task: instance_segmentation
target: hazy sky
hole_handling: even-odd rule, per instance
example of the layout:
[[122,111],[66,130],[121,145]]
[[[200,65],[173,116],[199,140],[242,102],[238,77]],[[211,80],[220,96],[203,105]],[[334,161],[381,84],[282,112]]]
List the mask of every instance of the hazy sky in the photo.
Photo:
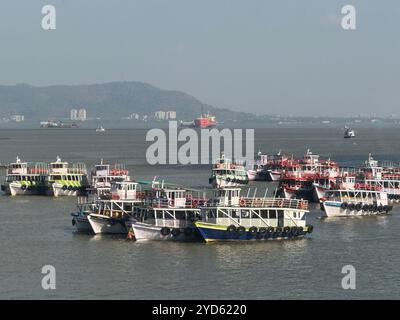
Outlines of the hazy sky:
[[[266,0],[78,0],[0,0],[0,84],[26,83],[35,85],[95,83],[124,80],[144,81],[164,89],[181,90],[215,106],[261,113],[308,115],[400,114],[400,1],[348,0],[343,1],[315,0],[270,1]],[[357,31],[344,31],[340,25],[342,5],[353,4],[357,11]],[[45,32],[41,27],[41,7],[47,4],[55,5],[57,12],[57,30]]]

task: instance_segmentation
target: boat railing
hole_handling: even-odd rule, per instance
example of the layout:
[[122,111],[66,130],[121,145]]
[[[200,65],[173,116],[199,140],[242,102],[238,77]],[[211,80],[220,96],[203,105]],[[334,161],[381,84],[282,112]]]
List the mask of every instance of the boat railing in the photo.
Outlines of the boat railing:
[[87,174],[87,172],[85,168],[81,168],[75,167],[77,168],[72,167],[74,168],[67,168],[66,172],[68,173],[66,174]]
[[239,202],[237,205],[230,203],[225,203],[217,199],[208,201],[204,206],[208,207],[229,206],[235,207],[262,208],[278,208],[291,209],[308,210],[308,201],[306,200],[293,199],[273,198],[240,198]]

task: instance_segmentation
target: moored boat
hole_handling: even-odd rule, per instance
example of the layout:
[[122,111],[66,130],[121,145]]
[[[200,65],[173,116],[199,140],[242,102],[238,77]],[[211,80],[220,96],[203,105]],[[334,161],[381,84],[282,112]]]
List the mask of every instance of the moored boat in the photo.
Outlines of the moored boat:
[[156,241],[200,241],[201,237],[193,222],[198,218],[200,210],[199,206],[204,204],[205,200],[204,197],[195,197],[185,189],[179,188],[166,188],[162,185],[159,187],[153,186],[152,190],[145,192],[143,203],[135,207],[135,218],[130,221],[134,236],[137,241],[151,240]]
[[57,157],[57,161],[50,163],[50,169],[48,182],[49,186],[48,194],[55,197],[64,196],[75,196],[86,195],[89,185],[86,168],[84,164],[75,164],[71,165],[67,162],[63,162],[60,157]]
[[110,193],[112,184],[113,182],[129,181],[130,179],[129,172],[124,165],[120,164],[115,164],[112,168],[110,164],[104,163],[102,158],[100,164],[95,165],[92,171],[91,176],[91,191],[96,194],[99,195]]
[[303,237],[308,233],[312,233],[313,227],[306,224],[306,215],[308,211],[308,202],[303,200],[294,200],[275,198],[249,198],[240,196],[241,188],[223,188],[216,190],[214,197],[205,206],[201,207],[201,220],[195,222],[196,227],[198,228],[205,242],[235,240],[264,240],[291,239]]
[[352,216],[375,215],[388,213],[394,208],[388,204],[388,200],[387,193],[381,191],[365,190],[354,190],[331,190],[326,192],[326,197],[322,201],[322,208],[327,217],[343,217]]
[[220,158],[218,158],[213,166],[212,171],[211,177],[209,178],[209,182],[214,188],[225,187],[233,187],[248,184],[249,180],[245,167],[241,164],[237,163],[233,163],[230,159],[225,158],[223,153]]
[[138,191],[138,183],[133,181],[121,181],[113,183],[112,187],[111,198],[103,197],[96,200],[96,210],[87,215],[88,220],[95,234],[126,234],[128,231],[126,223],[133,215],[134,206],[141,202],[140,194]]
[[92,233],[94,231],[93,230],[88,219],[88,215],[92,213],[97,211],[97,205],[95,201],[91,202],[86,202],[78,203],[77,205],[78,211],[71,213],[72,219],[72,226],[75,226],[78,232]]
[[7,170],[5,182],[2,184],[1,188],[6,194],[14,196],[19,195],[45,195],[48,189],[47,178],[49,169],[47,163],[37,162],[32,162],[30,163],[21,161],[21,160],[18,156],[15,162],[9,164]]

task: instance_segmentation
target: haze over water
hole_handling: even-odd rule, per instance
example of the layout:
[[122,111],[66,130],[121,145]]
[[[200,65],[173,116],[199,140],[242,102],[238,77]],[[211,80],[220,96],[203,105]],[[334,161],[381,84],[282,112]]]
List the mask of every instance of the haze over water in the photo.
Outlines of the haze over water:
[[[276,242],[195,244],[160,242],[136,243],[120,237],[77,234],[71,224],[70,212],[75,210],[76,198],[26,197],[10,197],[1,195],[0,200],[0,214],[2,221],[0,225],[0,299],[64,298],[70,299],[283,299],[365,298],[369,299],[400,298],[400,283],[398,273],[400,262],[398,251],[400,244],[400,210],[396,205],[390,216],[332,219],[319,219],[321,212],[316,206],[309,216],[309,223],[314,225],[314,232],[307,239]],[[150,180],[156,176],[169,182],[198,187],[207,186],[210,173],[210,166],[148,166],[145,160],[145,152],[150,143],[145,141],[146,129],[110,130],[98,135],[92,130],[61,130],[0,130],[0,163],[6,163],[14,160],[17,155],[24,161],[53,161],[57,155],[70,162],[84,161],[89,168],[102,158],[109,163],[125,163],[136,180]],[[323,157],[330,157],[346,167],[362,163],[371,151],[376,159],[385,159],[400,162],[400,143],[396,128],[359,128],[356,140],[344,140],[341,128],[315,128],[255,129],[255,150],[270,153],[283,152],[300,156],[309,148]],[[41,286],[41,267],[48,264],[56,266],[57,290],[44,291]],[[351,263],[357,270],[357,290],[345,290],[341,289],[342,267]],[[267,185],[272,191],[275,185],[264,183],[250,183],[260,189]]]

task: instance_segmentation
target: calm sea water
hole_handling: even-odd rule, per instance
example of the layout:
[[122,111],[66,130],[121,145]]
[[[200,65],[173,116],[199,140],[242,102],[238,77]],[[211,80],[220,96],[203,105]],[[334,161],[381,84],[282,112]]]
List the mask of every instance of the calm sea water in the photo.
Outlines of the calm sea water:
[[[314,225],[314,231],[308,239],[278,242],[194,244],[160,242],[136,243],[118,237],[75,234],[69,213],[75,210],[75,198],[15,197],[0,196],[0,299],[7,299],[184,299],[361,299],[400,298],[400,255],[400,207],[396,207],[389,216],[340,219],[319,219],[320,211],[314,207],[309,216],[310,223]],[[69,161],[85,161],[89,167],[103,158],[112,163],[116,161],[126,163],[136,179],[152,179],[155,175],[170,182],[200,187],[208,184],[209,166],[148,166],[145,160],[145,149],[150,144],[145,142],[145,130],[128,130],[110,130],[103,134],[85,130],[0,130],[0,162],[5,163],[14,160],[17,155],[28,161],[52,161],[58,155]],[[400,161],[400,148],[399,129],[359,128],[357,140],[343,140],[341,128],[295,128],[285,129],[256,129],[256,148],[271,153],[281,150],[301,156],[308,147],[314,152],[338,160],[344,165],[352,166],[364,161],[371,151],[377,158]],[[57,289],[46,291],[41,288],[41,268],[45,265],[52,265],[56,267]],[[352,264],[357,270],[357,290],[342,290],[342,266]],[[252,183],[260,189],[269,185],[265,183]]]

